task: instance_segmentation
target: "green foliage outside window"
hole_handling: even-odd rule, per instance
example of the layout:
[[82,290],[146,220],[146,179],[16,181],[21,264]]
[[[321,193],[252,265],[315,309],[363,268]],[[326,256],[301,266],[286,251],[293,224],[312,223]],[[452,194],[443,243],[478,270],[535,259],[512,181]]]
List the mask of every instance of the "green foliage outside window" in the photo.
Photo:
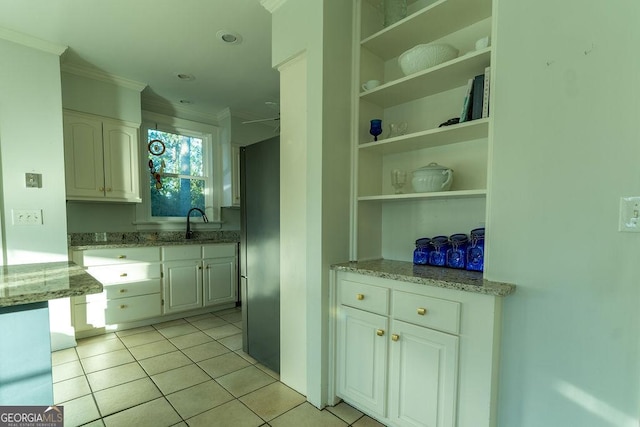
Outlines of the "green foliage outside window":
[[165,152],[157,157],[149,152],[149,158],[153,163],[155,169],[159,171],[163,160],[164,168],[161,179],[162,187],[157,189],[155,178],[150,174],[151,203],[151,217],[174,217],[185,216],[190,208],[198,207],[204,211],[205,203],[205,179],[203,159],[203,139],[149,129],[148,134],[148,141],[156,139],[163,141],[166,148]]

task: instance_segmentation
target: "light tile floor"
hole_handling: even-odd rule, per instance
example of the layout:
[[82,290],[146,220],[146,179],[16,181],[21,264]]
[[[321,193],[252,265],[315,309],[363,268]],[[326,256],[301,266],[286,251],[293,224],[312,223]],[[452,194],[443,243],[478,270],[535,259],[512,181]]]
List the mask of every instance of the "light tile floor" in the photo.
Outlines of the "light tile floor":
[[344,403],[321,411],[305,401],[305,397],[280,382],[278,374],[270,370],[242,351],[241,314],[237,308],[79,340],[77,347],[52,353],[55,402],[64,406],[65,426],[116,427],[211,426],[248,427],[268,426],[279,427],[297,426],[321,427],[344,426],[373,427],[381,424]]

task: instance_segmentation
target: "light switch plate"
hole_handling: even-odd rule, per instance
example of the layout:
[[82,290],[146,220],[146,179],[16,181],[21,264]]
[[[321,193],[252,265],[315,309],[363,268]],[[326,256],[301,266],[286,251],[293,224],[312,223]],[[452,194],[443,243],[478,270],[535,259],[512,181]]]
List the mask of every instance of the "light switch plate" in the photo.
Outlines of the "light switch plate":
[[25,173],[25,184],[27,188],[41,188],[42,186],[42,176],[41,174],[33,173]]
[[640,197],[621,197],[620,202],[619,231],[624,232],[640,232]]
[[42,209],[31,209],[27,210],[21,209],[12,209],[13,225],[43,225],[42,214]]

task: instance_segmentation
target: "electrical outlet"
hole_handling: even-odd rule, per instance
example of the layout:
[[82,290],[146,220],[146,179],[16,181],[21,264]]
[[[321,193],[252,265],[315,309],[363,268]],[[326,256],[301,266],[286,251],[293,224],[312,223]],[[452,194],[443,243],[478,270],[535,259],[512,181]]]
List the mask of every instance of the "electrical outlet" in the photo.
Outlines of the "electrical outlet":
[[640,232],[640,197],[622,197],[620,200],[619,231],[624,232]]
[[12,212],[13,221],[13,225],[43,225],[42,214],[42,210],[40,209],[23,210],[13,209]]

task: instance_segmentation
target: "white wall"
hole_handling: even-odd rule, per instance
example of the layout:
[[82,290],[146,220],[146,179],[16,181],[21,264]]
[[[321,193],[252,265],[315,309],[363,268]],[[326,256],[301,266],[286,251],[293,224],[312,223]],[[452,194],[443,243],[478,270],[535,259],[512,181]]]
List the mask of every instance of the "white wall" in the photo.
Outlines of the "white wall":
[[517,293],[504,299],[503,335],[499,405],[499,426],[508,427],[604,427],[638,427],[640,400],[640,234],[617,232],[619,197],[640,194],[640,150],[638,120],[640,108],[640,58],[636,53],[640,38],[640,4],[636,1],[601,2],[555,1],[517,2],[500,0],[495,15],[497,19],[495,78],[492,109],[495,119],[488,222],[487,277],[517,284]]
[[[13,42],[0,39],[0,55],[3,65],[0,69],[0,140],[2,180],[3,226],[5,259],[6,265],[67,260],[66,216],[61,93],[59,53],[31,48]],[[38,226],[20,226],[12,224],[12,209],[42,209],[43,224]],[[25,175],[27,171],[42,174],[42,188],[26,188]]]
[[[286,367],[286,360],[294,357],[305,359],[306,370],[302,363],[296,364],[295,372],[284,369],[281,375],[282,380],[307,396],[308,401],[319,407],[326,402],[325,388],[328,377],[328,294],[329,268],[332,263],[348,260],[349,222],[349,134],[351,47],[351,3],[342,0],[304,1],[296,0],[287,2],[274,11],[272,29],[273,39],[272,62],[275,67],[302,55],[305,80],[282,78],[280,86],[283,95],[296,86],[304,92],[290,98],[282,98],[282,139],[290,129],[300,130],[300,123],[293,123],[284,113],[286,109],[298,109],[297,114],[305,114],[305,129],[295,144],[305,144],[303,162],[288,163],[288,153],[281,153],[281,182],[305,179],[305,189],[300,193],[287,193],[286,185],[281,190],[282,203],[305,203],[303,224],[295,229],[281,228],[281,241],[291,240],[294,244],[281,247],[281,291],[285,294],[301,284],[286,279],[285,270],[295,269],[299,277],[304,277],[305,307],[292,307],[290,300],[281,299],[282,330],[287,334],[286,344],[281,345],[282,366]],[[306,325],[287,323],[284,318],[306,319]],[[292,250],[297,252],[296,265],[287,265]],[[291,100],[294,104],[284,105]]]
[[[3,256],[0,264],[6,265],[63,261],[67,261],[67,243],[61,90],[59,56],[66,48],[16,33],[1,31],[9,40],[0,39],[0,57],[3,64],[0,68],[0,151],[1,191],[0,204],[2,211],[1,231]],[[71,321],[69,297],[49,301],[51,345],[54,350],[75,345],[74,333]],[[33,209],[42,211],[42,225],[28,226],[12,225],[12,209]],[[26,188],[25,177],[26,172],[42,174],[42,188]],[[20,41],[20,45],[8,40]]]
[[107,75],[101,75],[101,80],[65,71],[62,75],[62,100],[64,108],[113,118],[141,124],[141,91],[145,85],[133,83],[122,83],[122,79],[114,78],[110,82]]

